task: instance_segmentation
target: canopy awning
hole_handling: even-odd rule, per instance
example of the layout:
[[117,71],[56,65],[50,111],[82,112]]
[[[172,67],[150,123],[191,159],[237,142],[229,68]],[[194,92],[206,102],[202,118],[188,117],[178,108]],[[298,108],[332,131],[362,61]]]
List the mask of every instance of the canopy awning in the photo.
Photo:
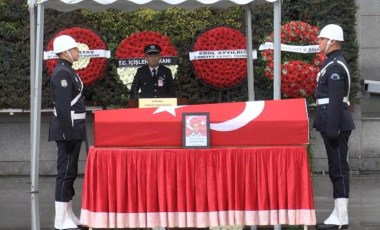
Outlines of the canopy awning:
[[92,11],[101,11],[110,8],[119,9],[125,11],[133,11],[139,8],[144,7],[157,10],[161,10],[165,9],[169,7],[177,7],[187,9],[195,9],[200,7],[209,6],[220,8],[227,8],[232,6],[241,5],[245,5],[249,4],[253,2],[257,3],[268,2],[274,2],[277,0],[36,0],[29,0],[28,3],[30,7],[35,2],[44,4],[45,8],[49,8],[54,9],[61,11],[70,11],[78,9],[88,9]]

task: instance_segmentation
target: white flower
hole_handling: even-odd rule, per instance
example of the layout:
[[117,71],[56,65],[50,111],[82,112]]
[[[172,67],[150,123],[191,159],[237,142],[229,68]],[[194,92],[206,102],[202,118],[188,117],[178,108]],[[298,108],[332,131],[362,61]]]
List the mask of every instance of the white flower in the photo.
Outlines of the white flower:
[[131,85],[133,81],[133,79],[137,71],[138,67],[120,67],[122,68],[117,68],[117,72],[120,80],[122,81],[124,85],[126,85],[129,90],[131,89]]
[[[120,67],[118,68],[117,69],[117,73],[119,78],[128,89],[130,90],[135,75],[137,71],[138,67]],[[167,67],[171,70],[173,77],[174,77],[177,72],[178,66],[179,65],[168,65]]]
[[[90,62],[90,58],[88,57],[82,58],[84,57],[80,57],[79,60],[74,62],[72,67],[74,70],[85,69],[88,65]],[[80,51],[86,51],[90,50],[87,44],[82,43],[78,43],[78,47]]]
[[169,66],[165,66],[168,67],[171,71],[174,79],[177,72],[178,66],[179,65],[167,65]]

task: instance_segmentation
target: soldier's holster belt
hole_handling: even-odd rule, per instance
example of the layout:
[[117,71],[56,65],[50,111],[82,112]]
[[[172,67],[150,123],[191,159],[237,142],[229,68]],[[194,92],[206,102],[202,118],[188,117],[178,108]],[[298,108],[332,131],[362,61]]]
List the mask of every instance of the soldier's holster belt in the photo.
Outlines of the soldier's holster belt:
[[[317,105],[322,105],[329,104],[329,98],[320,98],[322,99],[317,99]],[[343,100],[343,102],[347,103],[349,106],[350,104],[348,97],[344,97]]]

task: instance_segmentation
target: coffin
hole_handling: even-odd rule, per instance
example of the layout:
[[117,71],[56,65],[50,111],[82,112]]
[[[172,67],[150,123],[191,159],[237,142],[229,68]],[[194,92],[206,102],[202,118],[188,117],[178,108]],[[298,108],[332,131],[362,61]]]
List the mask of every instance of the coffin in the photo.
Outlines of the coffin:
[[136,108],[96,111],[94,115],[94,145],[97,147],[118,147],[161,148],[177,148],[182,147],[182,113],[208,112],[210,120],[210,138],[211,148],[217,147],[240,146],[269,146],[292,145],[304,145],[309,143],[309,129],[307,108],[305,99],[290,99],[286,100],[276,100],[210,104],[190,105],[170,107],[148,108],[140,109]]

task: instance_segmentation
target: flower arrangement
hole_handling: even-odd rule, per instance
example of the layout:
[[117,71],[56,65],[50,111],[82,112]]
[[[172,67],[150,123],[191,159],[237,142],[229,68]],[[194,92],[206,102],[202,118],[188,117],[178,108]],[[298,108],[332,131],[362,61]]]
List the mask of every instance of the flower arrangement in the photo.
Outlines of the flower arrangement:
[[[247,61],[245,56],[241,58],[217,58],[193,60],[191,61],[194,73],[198,80],[204,83],[204,84],[220,90],[232,88],[237,86],[247,79]],[[196,39],[192,47],[192,51],[218,51],[222,50],[226,51],[241,50],[246,50],[246,39],[243,33],[233,28],[225,26],[217,26],[209,29],[201,33]]]
[[[137,70],[145,61],[144,47],[149,44],[158,44],[162,49],[161,53],[162,59],[167,58],[175,58],[177,55],[177,53],[174,46],[172,45],[168,36],[161,35],[160,33],[151,31],[144,31],[142,32],[134,33],[124,39],[119,45],[116,51],[116,58],[119,62],[123,60],[133,60],[133,64],[125,66],[118,65],[117,72],[120,80],[130,89],[135,73],[136,75]],[[177,73],[178,64],[174,64],[162,63],[166,66],[171,69],[173,76]]]
[[[53,42],[56,37],[62,35],[69,35],[75,39],[78,44],[78,47],[81,53],[91,50],[106,50],[106,45],[96,33],[91,30],[86,28],[76,27],[72,27],[61,31],[52,38],[49,42],[47,46],[47,51],[53,50]],[[80,57],[79,61],[74,62],[72,67],[78,74],[81,78],[85,86],[89,86],[92,85],[101,79],[106,69],[107,59],[104,57],[91,58],[89,57]],[[47,59],[46,62],[48,73],[51,76],[54,68],[57,63],[58,59]]]
[[[281,57],[284,61],[281,65],[281,91],[284,97],[291,98],[307,97],[312,96],[316,86],[316,77],[320,66],[327,57],[322,53],[308,54],[298,54],[283,52]],[[281,43],[291,45],[318,45],[318,28],[302,21],[292,21],[285,24],[281,27]],[[267,50],[262,51],[263,59],[267,63],[264,75],[273,81],[273,50]],[[266,38],[266,42],[273,42],[273,33]]]

